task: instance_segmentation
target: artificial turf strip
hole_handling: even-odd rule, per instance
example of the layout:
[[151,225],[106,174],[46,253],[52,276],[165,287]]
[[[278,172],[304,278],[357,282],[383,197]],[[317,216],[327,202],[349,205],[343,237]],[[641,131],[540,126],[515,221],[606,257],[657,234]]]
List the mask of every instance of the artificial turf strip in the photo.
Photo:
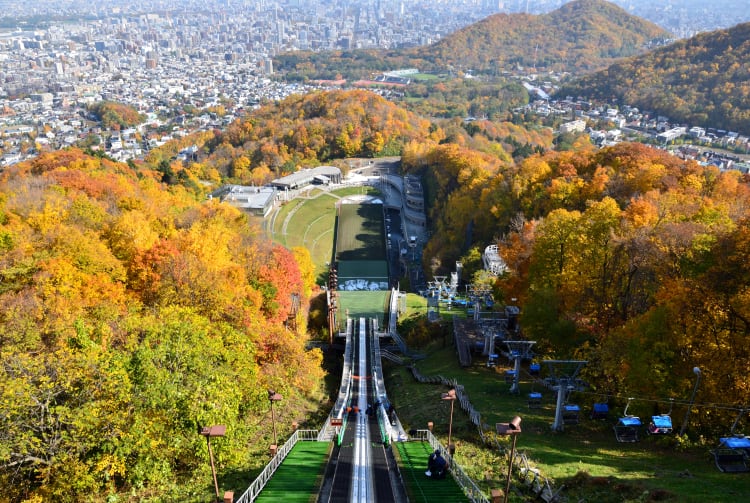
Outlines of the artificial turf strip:
[[321,476],[328,458],[328,453],[331,446],[331,442],[299,441],[295,445],[258,496],[255,502],[265,502],[306,503],[317,500]]
[[415,503],[422,503],[447,502],[456,503],[469,501],[450,474],[443,479],[434,479],[426,476],[427,462],[429,455],[433,450],[428,442],[409,441],[411,442],[393,442],[397,447],[399,455],[399,465],[409,497],[409,501]]

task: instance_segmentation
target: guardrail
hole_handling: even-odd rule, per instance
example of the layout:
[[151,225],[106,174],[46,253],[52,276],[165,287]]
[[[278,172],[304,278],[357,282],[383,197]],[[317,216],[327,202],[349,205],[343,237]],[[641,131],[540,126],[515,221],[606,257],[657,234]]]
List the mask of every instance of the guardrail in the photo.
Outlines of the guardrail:
[[342,418],[345,414],[345,409],[348,402],[351,391],[352,375],[352,360],[353,356],[352,339],[352,324],[350,319],[347,320],[346,345],[342,374],[342,378],[339,392],[337,400],[331,412],[331,417]]
[[290,437],[269,462],[261,473],[242,495],[235,503],[252,503],[257,497],[291,450],[298,441],[313,441],[317,440],[318,430],[296,430]]
[[382,368],[382,359],[379,334],[376,331],[377,325],[373,323],[371,332],[373,336],[372,351],[372,382],[373,390],[376,401],[379,405],[374,412],[377,416],[383,443],[386,444],[390,443],[397,435],[393,430],[387,411],[390,407],[390,403],[387,396]]
[[440,449],[450,468],[449,472],[456,482],[462,489],[469,500],[474,503],[490,503],[490,501],[483,493],[477,485],[452,458],[449,452],[429,430],[417,430],[416,439],[423,441],[428,441],[433,449]]
[[337,440],[337,446],[341,446],[341,445],[343,441],[343,437],[347,426],[348,418],[348,414],[345,414],[342,419],[342,423],[340,427],[339,426],[339,431],[336,438]]

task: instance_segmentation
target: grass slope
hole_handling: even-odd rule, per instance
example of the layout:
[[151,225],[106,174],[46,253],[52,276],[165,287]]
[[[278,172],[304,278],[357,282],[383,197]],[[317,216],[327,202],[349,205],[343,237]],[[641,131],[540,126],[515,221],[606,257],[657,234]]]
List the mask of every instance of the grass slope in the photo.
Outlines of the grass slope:
[[[567,426],[563,433],[551,432],[555,405],[552,392],[522,380],[520,396],[511,395],[502,375],[509,366],[490,369],[479,364],[466,369],[459,368],[454,348],[447,342],[437,341],[429,349],[430,356],[417,366],[423,375],[441,375],[458,380],[464,387],[473,405],[482,415],[482,422],[493,427],[496,422],[506,422],[516,415],[523,417],[522,433],[518,440],[518,449],[525,452],[545,475],[566,486],[564,494],[571,502],[579,500],[605,502],[635,501],[724,502],[747,500],[750,495],[750,478],[747,474],[729,475],[721,473],[715,468],[709,450],[717,443],[712,438],[701,445],[677,448],[674,437],[649,437],[644,434],[640,443],[624,444],[616,442],[612,428],[619,409],[615,406],[610,420],[592,421],[587,416],[594,398],[580,394],[572,396],[571,401],[581,405],[583,418],[578,426]],[[446,391],[443,386],[417,383],[406,368],[386,364],[385,371],[389,396],[406,428],[424,428],[429,420],[435,422],[434,432],[444,444],[447,440],[449,409],[440,399],[440,393]],[[488,495],[491,488],[503,487],[506,465],[505,457],[480,443],[476,428],[461,410],[456,409],[453,419],[453,440],[457,445],[456,460]],[[543,408],[528,409],[525,396],[533,390],[543,392]],[[631,411],[645,419],[652,413],[648,404]]]
[[294,199],[284,204],[270,216],[266,224],[267,231],[271,239],[288,248],[299,246],[307,248],[310,252],[312,260],[316,267],[316,277],[324,277],[327,272],[327,264],[333,258],[334,230],[336,215],[335,204],[343,197],[366,194],[378,194],[375,189],[368,187],[348,187],[327,192],[320,189],[312,189],[307,197]]
[[357,319],[361,317],[371,318],[376,317],[380,326],[384,327],[384,314],[388,297],[390,292],[388,291],[339,291],[340,318],[342,325],[342,329],[346,318],[347,311],[350,318]]
[[383,206],[379,204],[342,204],[340,207],[337,240],[336,244],[337,260],[342,261],[371,260],[386,260],[384,241]]

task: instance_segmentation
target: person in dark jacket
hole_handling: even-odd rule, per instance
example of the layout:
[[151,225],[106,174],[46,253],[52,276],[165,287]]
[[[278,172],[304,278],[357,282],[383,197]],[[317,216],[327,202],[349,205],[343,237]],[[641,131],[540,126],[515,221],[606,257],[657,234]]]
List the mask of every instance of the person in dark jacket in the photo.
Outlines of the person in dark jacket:
[[426,476],[441,479],[445,477],[447,469],[447,464],[446,460],[442,456],[439,449],[436,449],[428,458],[428,469],[425,473]]

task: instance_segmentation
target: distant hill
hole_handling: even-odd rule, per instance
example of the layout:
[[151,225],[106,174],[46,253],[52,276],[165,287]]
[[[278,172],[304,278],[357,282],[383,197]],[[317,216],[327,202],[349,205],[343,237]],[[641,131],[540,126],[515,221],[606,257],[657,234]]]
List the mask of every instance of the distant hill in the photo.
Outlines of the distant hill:
[[459,68],[479,71],[502,70],[510,65],[549,70],[581,72],[604,68],[616,59],[642,53],[655,43],[659,43],[671,36],[655,24],[631,15],[616,5],[603,0],[577,0],[567,3],[555,11],[542,15],[514,14],[496,14],[456,32],[432,46],[418,50],[423,59]]
[[430,72],[441,72],[449,68],[494,74],[520,66],[542,70],[570,71],[576,73],[589,72],[604,68],[618,58],[633,56],[671,37],[669,33],[652,23],[631,15],[616,5],[603,0],[575,0],[545,15],[511,14],[496,14],[458,31],[433,45],[411,49],[381,51],[375,50],[355,50],[312,53],[298,52],[279,55],[274,60],[275,68],[289,77],[322,79],[347,78],[361,78],[374,72],[413,67]]
[[750,70],[748,64],[750,60],[750,23],[743,23],[732,28],[702,34],[627,60],[618,62],[606,69],[584,77],[562,88],[556,95],[561,96],[571,95],[630,104],[665,115],[677,121],[750,133]]

